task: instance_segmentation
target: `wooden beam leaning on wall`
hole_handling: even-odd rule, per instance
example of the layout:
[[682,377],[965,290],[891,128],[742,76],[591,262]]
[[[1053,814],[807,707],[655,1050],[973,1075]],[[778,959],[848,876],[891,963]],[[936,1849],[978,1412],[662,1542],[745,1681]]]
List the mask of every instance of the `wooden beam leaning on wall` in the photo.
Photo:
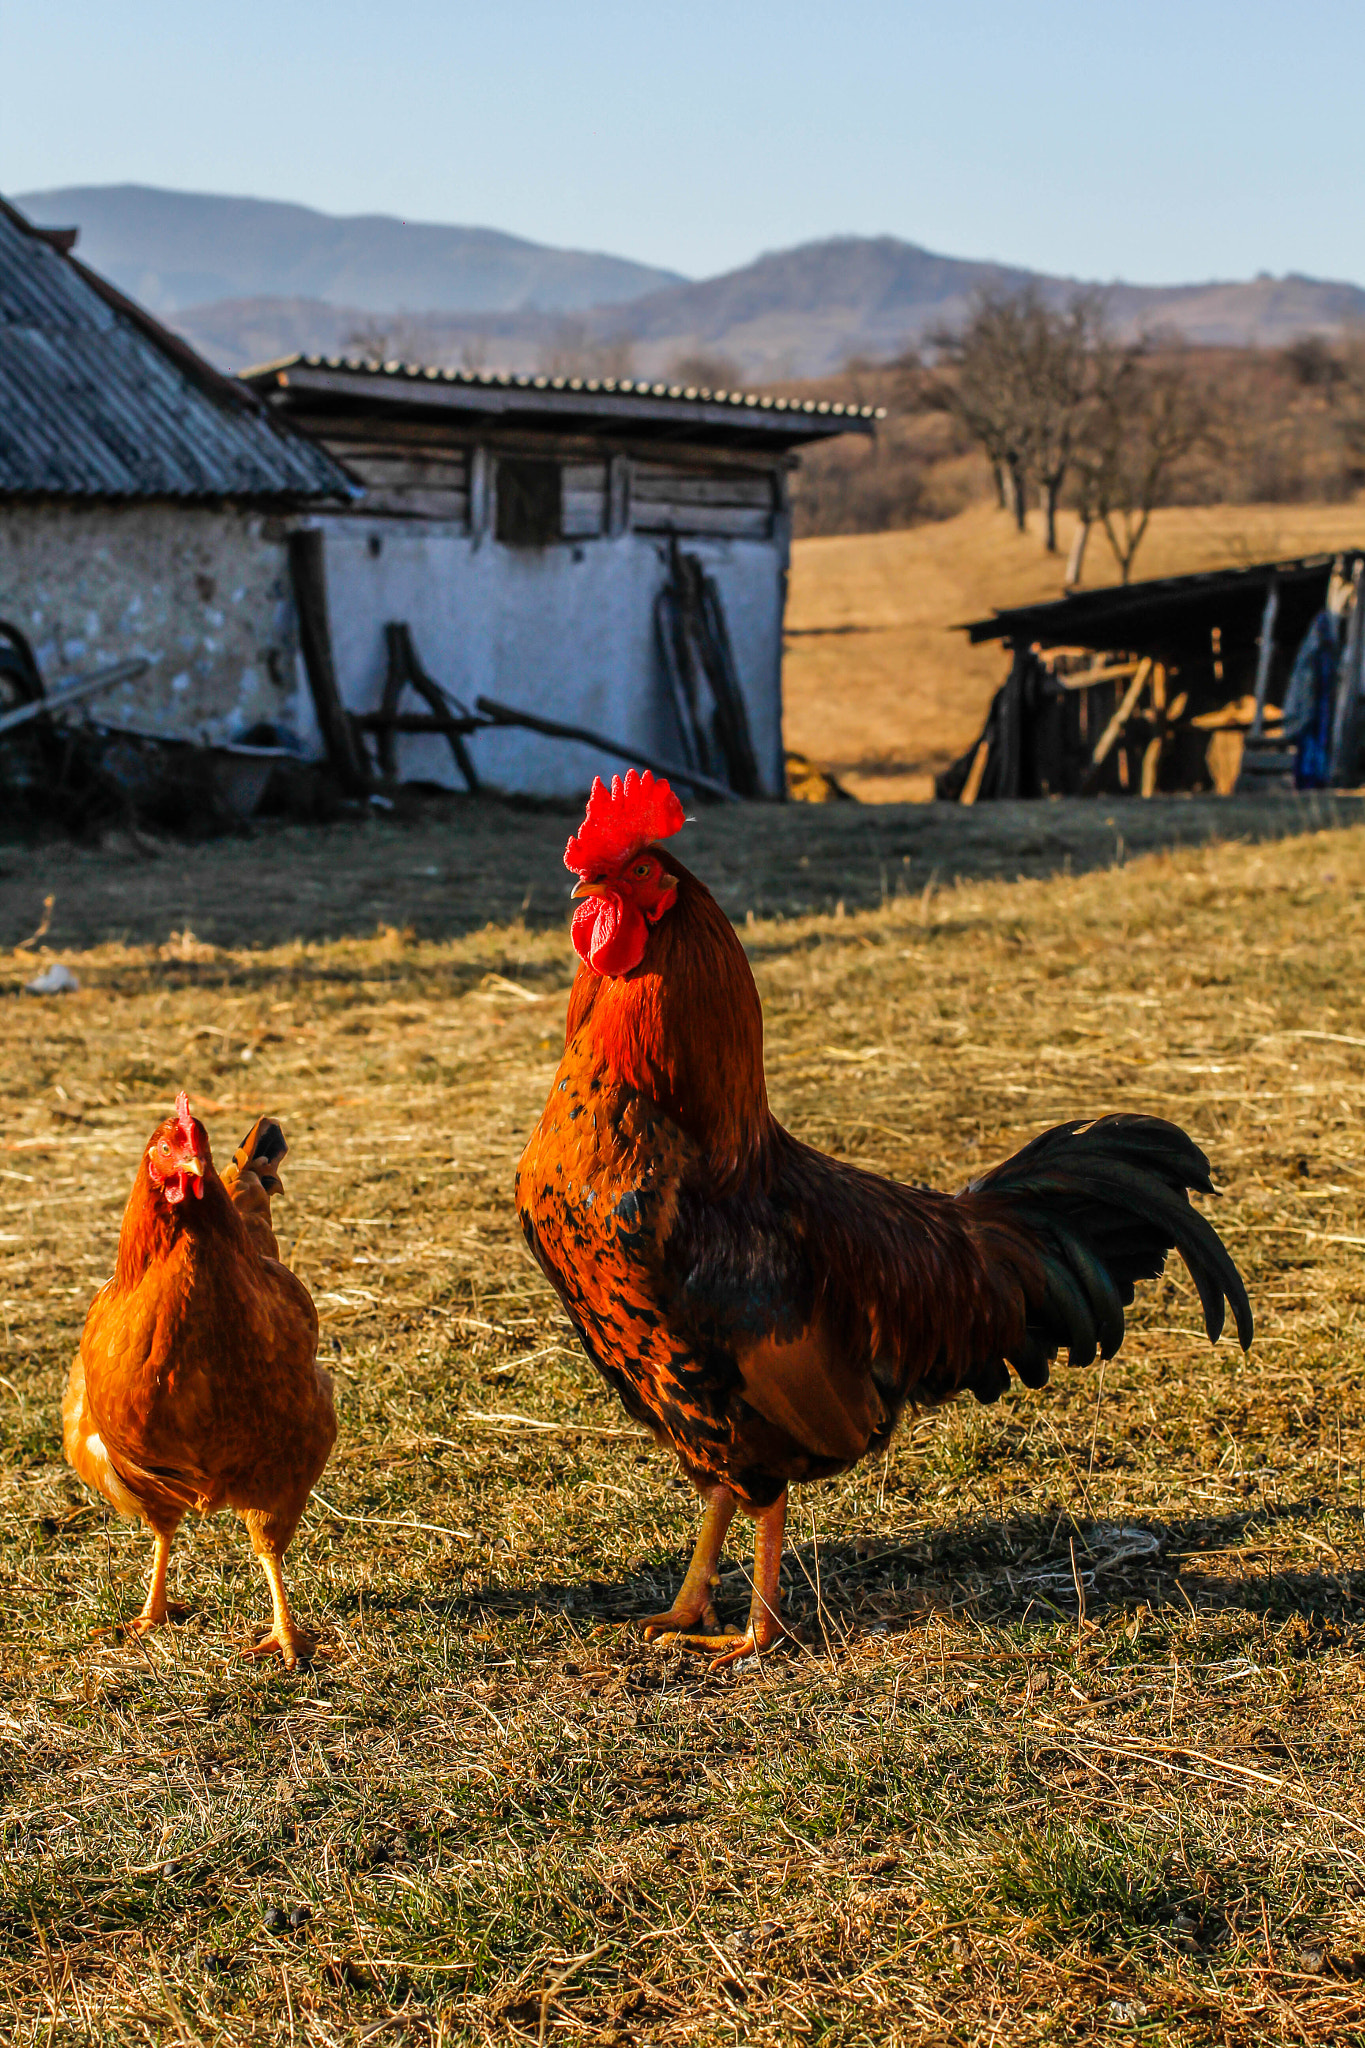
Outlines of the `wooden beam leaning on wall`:
[[328,761],[346,793],[361,796],[369,792],[370,778],[359,742],[341,698],[333,660],[327,607],[324,534],[313,528],[292,531],[288,543],[290,571],[304,665]]
[[1095,747],[1090,766],[1082,783],[1081,794],[1091,794],[1098,780],[1098,772],[1122,734],[1136,707],[1154,666],[1150,657],[1145,657],[1139,663],[1135,674]]

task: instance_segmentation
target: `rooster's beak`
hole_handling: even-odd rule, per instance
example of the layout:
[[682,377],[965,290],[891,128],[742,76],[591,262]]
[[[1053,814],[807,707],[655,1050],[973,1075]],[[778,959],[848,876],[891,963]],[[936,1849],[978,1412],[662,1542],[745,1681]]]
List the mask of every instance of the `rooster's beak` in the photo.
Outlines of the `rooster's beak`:
[[584,879],[578,882],[571,891],[571,901],[595,896],[604,896],[609,893],[609,884],[604,881]]

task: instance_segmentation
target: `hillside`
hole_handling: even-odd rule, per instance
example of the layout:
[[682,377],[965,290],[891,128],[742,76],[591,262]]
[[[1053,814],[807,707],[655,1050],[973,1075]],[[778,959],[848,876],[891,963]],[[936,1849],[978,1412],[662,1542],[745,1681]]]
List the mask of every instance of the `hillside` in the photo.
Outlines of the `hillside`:
[[282,202],[119,185],[64,188],[20,195],[16,204],[40,225],[79,225],[81,258],[160,316],[227,299],[276,297],[381,313],[413,308],[447,313],[536,308],[575,310],[626,300],[678,281],[676,273],[602,254],[552,248],[494,230],[408,221],[382,215],[341,217]]
[[[932,775],[964,750],[979,729],[1008,662],[998,645],[972,647],[953,627],[1000,607],[1061,596],[1062,562],[1044,555],[1037,530],[1019,536],[1004,513],[978,503],[955,518],[905,531],[812,538],[794,543],[784,677],[786,743],[832,769],[862,801],[924,801],[932,796]],[[1170,507],[1156,512],[1137,563],[1140,579],[1365,544],[1365,500],[1351,504]],[[1100,536],[1087,556],[1087,587],[1115,581],[1112,560]],[[1064,551],[1072,533],[1068,513],[1061,535]]]
[[[235,368],[292,350],[335,352],[371,320],[397,336],[398,352],[437,362],[528,369],[576,355],[585,368],[619,367],[626,353],[638,371],[660,376],[686,355],[720,357],[748,382],[825,375],[855,357],[886,358],[957,322],[980,289],[1035,284],[1049,299],[1067,299],[1079,282],[1003,264],[940,255],[894,236],[839,236],[760,256],[731,272],[698,282],[609,255],[554,249],[489,229],[408,222],[380,215],[343,218],[280,202],[119,186],[78,187],[21,195],[18,204],[41,224],[80,226],[82,258],[174,325],[222,367]],[[1365,290],[1351,283],[1266,277],[1155,288],[1119,282],[1102,287],[1119,331],[1167,326],[1202,344],[1278,346],[1309,331],[1330,332],[1365,318]]]

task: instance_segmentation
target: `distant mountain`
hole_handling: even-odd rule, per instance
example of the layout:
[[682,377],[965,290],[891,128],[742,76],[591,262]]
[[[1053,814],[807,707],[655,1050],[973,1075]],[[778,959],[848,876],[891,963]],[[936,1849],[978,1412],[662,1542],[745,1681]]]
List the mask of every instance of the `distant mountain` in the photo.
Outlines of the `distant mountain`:
[[[830,374],[852,356],[887,357],[963,320],[978,290],[1035,287],[1058,303],[1082,288],[1079,282],[1008,265],[944,257],[893,237],[838,237],[764,255],[734,271],[698,282],[605,255],[552,249],[489,230],[406,223],[383,216],[337,218],[294,205],[122,186],[77,188],[27,195],[17,203],[40,224],[80,226],[79,255],[180,331],[220,367],[235,369],[293,351],[333,353],[364,345],[413,360],[513,369],[556,367],[620,368],[627,352],[636,371],[660,376],[682,357],[726,358],[750,382]],[[1197,343],[1281,345],[1300,335],[1365,321],[1365,290],[1351,283],[1264,277],[1158,288],[1117,283],[1102,287],[1116,329],[1171,328]]]
[[1117,285],[1095,287],[1010,266],[943,257],[894,238],[839,237],[777,252],[717,278],[664,288],[598,318],[600,326],[631,334],[642,352],[658,356],[682,348],[728,354],[758,377],[817,375],[833,369],[853,355],[887,356],[963,319],[981,289],[1016,290],[1032,284],[1048,299],[1063,303],[1081,289],[1101,289],[1116,330],[1173,327],[1195,343],[1277,345],[1309,331],[1332,331],[1365,317],[1365,288],[1298,277],[1169,287]]
[[293,204],[121,185],[65,188],[21,195],[15,203],[39,225],[79,225],[81,257],[152,312],[165,317],[214,300],[269,297],[308,298],[375,314],[407,309],[468,313],[534,308],[574,311],[621,301],[682,280],[673,272],[601,254],[555,249],[489,229],[418,223],[380,215],[336,217]]

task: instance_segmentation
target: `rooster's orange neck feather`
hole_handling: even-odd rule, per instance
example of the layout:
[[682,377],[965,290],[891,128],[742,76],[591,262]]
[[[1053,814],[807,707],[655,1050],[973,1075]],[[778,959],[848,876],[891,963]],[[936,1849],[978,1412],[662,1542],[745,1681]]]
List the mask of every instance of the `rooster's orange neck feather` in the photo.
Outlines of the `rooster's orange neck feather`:
[[580,966],[568,1007],[567,1043],[586,1028],[594,1059],[609,1075],[654,1100],[704,1148],[720,1187],[733,1187],[763,1167],[772,1129],[764,1079],[761,1005],[746,956],[730,924],[708,890],[670,855],[665,863],[680,878],[677,900],[652,928],[641,966],[625,977],[600,977],[586,964]]

